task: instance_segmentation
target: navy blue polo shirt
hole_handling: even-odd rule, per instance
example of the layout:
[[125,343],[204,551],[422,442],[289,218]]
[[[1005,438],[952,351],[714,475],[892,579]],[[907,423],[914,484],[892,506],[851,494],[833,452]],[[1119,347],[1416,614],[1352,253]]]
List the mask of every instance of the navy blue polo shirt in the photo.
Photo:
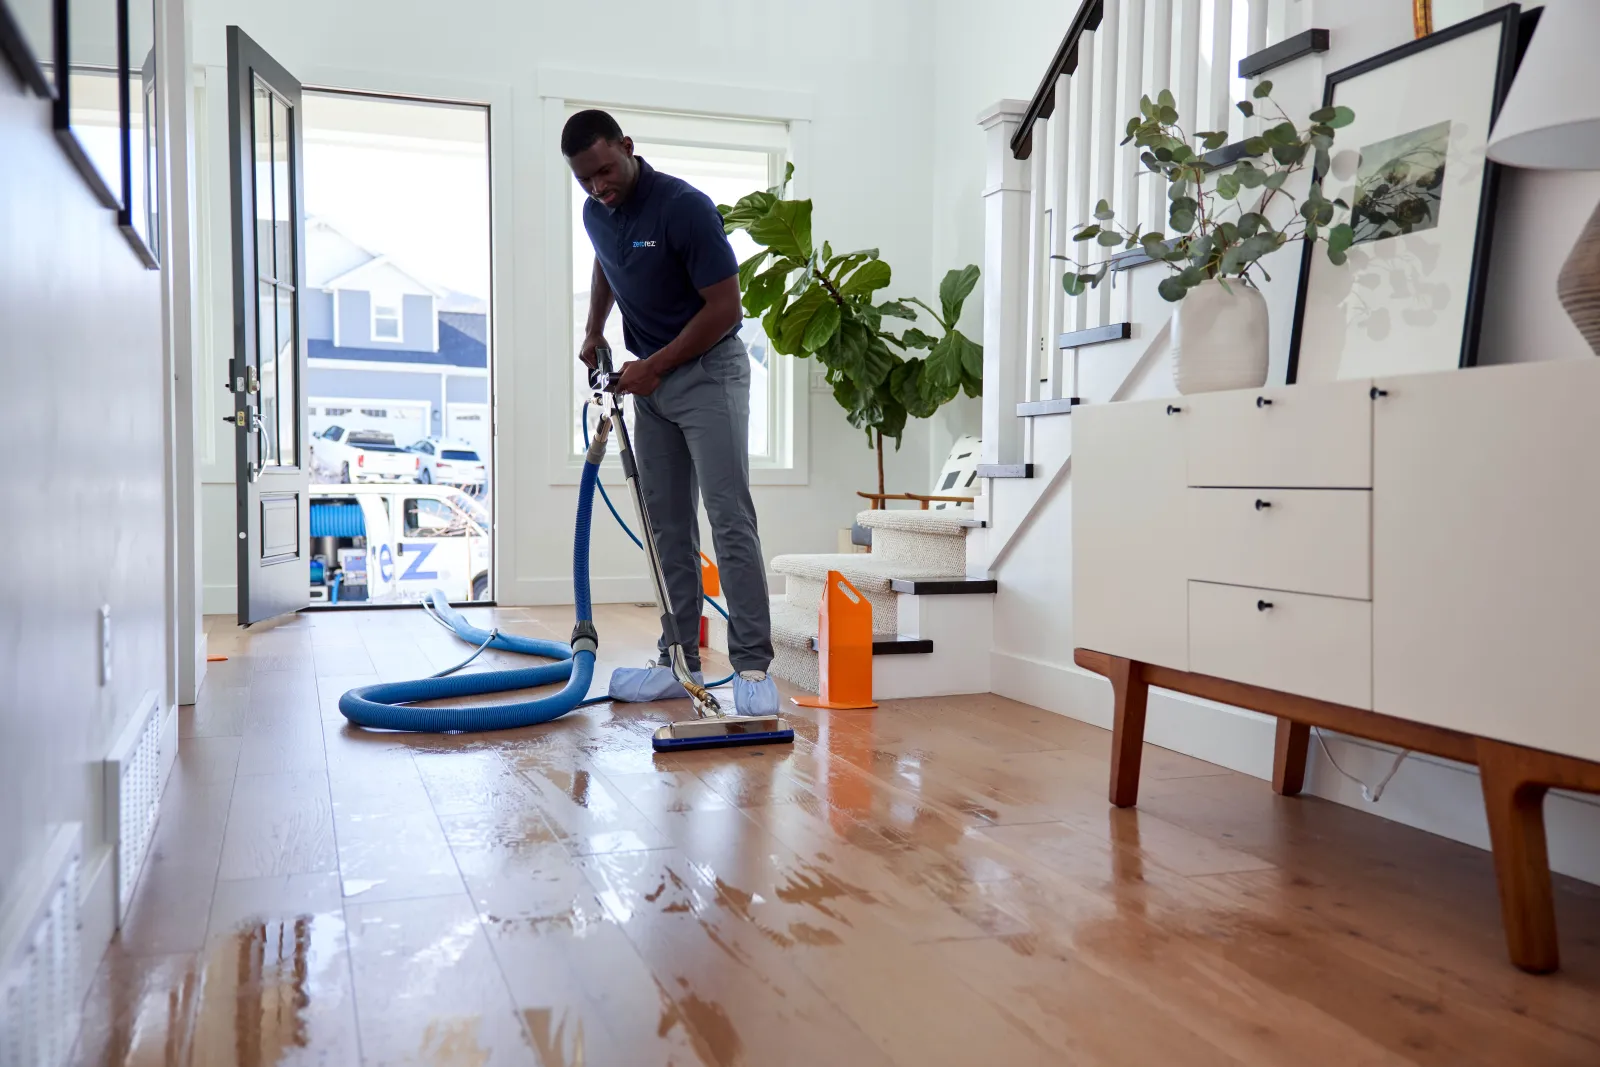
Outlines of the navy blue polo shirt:
[[722,218],[709,197],[681,179],[657,171],[641,158],[639,177],[630,198],[613,210],[590,197],[583,206],[583,222],[596,256],[623,314],[625,343],[630,352],[646,359],[674,339],[705,303],[698,291],[737,274],[738,264],[723,228]]

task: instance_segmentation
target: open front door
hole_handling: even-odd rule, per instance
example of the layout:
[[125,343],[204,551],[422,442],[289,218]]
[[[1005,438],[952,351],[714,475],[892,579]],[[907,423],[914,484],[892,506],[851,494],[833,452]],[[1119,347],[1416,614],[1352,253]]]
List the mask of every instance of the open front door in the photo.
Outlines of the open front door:
[[304,429],[306,421],[306,346],[301,334],[301,291],[304,234],[300,115],[301,85],[238,28],[227,28],[229,84],[234,300],[234,355],[229,368],[229,386],[235,397],[238,568],[238,620],[244,626],[301,608],[309,603],[309,461]]

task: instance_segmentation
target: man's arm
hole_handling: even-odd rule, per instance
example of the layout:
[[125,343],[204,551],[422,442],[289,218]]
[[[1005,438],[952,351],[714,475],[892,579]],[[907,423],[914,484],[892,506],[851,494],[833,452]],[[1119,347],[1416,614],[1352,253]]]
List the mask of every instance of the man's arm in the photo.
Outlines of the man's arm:
[[614,303],[613,292],[597,259],[593,263],[591,282],[591,292],[584,340],[579,355],[580,360],[592,370],[596,364],[595,348],[603,341],[603,331]]
[[619,387],[622,391],[647,396],[655,390],[661,379],[668,371],[703,354],[730,332],[743,318],[737,274],[698,290],[704,302],[702,307],[671,342],[646,359],[624,364]]

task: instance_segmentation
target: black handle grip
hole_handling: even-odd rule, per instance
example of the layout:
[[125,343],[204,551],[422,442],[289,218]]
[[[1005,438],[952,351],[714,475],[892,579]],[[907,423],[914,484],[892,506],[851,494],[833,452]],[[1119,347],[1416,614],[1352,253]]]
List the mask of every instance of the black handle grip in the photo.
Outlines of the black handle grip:
[[1272,400],[1263,396],[1258,396],[1256,399],[1256,407],[1261,408],[1269,406],[1274,402]]
[[1181,412],[1183,408],[1169,404],[1166,407],[1166,413],[1168,416]]
[[1257,607],[1259,611],[1265,611],[1271,609],[1274,605],[1270,602],[1262,600],[1258,600]]
[[1384,397],[1388,395],[1388,391],[1374,386],[1370,390],[1369,395],[1371,399],[1375,400],[1380,397]]
[[1260,499],[1255,500],[1255,507],[1257,511],[1272,507],[1271,502]]

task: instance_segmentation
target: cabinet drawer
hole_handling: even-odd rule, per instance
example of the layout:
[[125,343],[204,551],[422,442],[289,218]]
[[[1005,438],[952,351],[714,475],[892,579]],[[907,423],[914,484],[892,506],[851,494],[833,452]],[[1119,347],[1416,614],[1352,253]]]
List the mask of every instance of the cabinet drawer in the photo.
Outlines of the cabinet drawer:
[[1177,403],[1186,426],[1187,482],[1189,486],[1240,487],[1371,488],[1371,404],[1369,381],[1351,381],[1333,384],[1215,393],[1186,397]]
[[1364,709],[1372,708],[1372,606],[1370,602],[1192,581],[1189,585],[1190,670],[1196,672]]
[[1365,600],[1370,598],[1370,528],[1371,494],[1368,490],[1238,489],[1187,489],[1189,558],[1188,577],[1201,581]]

